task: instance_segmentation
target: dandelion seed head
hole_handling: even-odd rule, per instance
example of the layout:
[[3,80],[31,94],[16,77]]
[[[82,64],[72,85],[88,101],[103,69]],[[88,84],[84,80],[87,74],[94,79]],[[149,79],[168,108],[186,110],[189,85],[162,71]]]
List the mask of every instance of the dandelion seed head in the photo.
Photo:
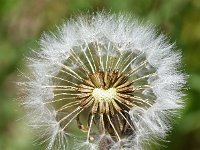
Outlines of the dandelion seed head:
[[30,120],[31,126],[39,131],[38,136],[48,143],[47,149],[51,150],[54,148],[62,150],[68,149],[68,141],[72,141],[73,129],[80,134],[81,142],[78,144],[71,144],[74,149],[94,149],[105,150],[109,149],[144,150],[146,145],[159,138],[163,139],[171,128],[170,123],[170,117],[176,114],[178,109],[182,108],[183,104],[181,100],[183,96],[181,90],[185,83],[185,77],[178,68],[180,63],[181,56],[179,52],[175,52],[175,44],[170,44],[164,35],[158,35],[155,29],[150,24],[144,25],[138,21],[134,21],[132,17],[122,14],[113,15],[102,12],[89,16],[82,16],[75,20],[71,19],[58,29],[58,34],[44,34],[41,39],[40,46],[41,51],[34,52],[37,57],[28,59],[29,63],[29,67],[32,73],[28,78],[28,81],[20,84],[24,87],[25,98],[23,103],[29,112],[27,116]]

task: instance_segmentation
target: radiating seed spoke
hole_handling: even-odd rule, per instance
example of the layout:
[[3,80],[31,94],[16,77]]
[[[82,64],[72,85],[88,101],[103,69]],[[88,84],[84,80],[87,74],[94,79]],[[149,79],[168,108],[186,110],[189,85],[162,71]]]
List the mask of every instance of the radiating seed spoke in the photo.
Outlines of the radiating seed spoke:
[[59,121],[60,124],[62,122],[69,117],[74,113],[79,110],[81,110],[79,109],[83,110],[83,108],[81,109],[81,107],[78,107],[66,116],[64,117],[60,120]]
[[105,125],[103,115],[103,113],[100,113],[100,132],[102,132],[102,134],[105,134]]
[[156,73],[153,73],[143,76],[131,81],[133,83],[142,79],[143,79],[153,76],[158,75]]
[[137,73],[142,69],[145,67],[142,67],[148,63],[146,60],[136,68],[133,70],[131,70],[128,74],[127,72],[127,76],[129,76],[129,77],[136,74]]
[[125,71],[131,64],[132,63],[135,61],[137,60],[135,59],[138,59],[142,54],[143,56],[144,52],[141,52],[141,53],[129,62],[124,68],[121,72],[124,73]]
[[64,131],[65,129],[77,116],[78,115],[85,109],[81,109],[80,111],[73,116],[63,128]]
[[115,100],[117,101],[121,104],[123,105],[130,110],[133,106],[136,106],[133,104],[131,104],[131,106],[126,104],[125,102],[121,102],[120,100],[116,99]]
[[71,96],[77,95],[75,96],[80,96],[82,94],[72,93],[61,93],[57,94],[54,94],[54,97],[65,95],[66,97],[66,95],[70,96],[73,95]]
[[70,73],[61,69],[60,72],[64,73],[80,81],[81,81],[83,80],[79,78],[73,74]]
[[56,111],[58,112],[71,107],[78,105],[80,102],[81,101],[73,101],[75,102],[71,102],[64,105],[59,109]]
[[134,127],[133,127],[124,115],[120,112],[118,112],[125,120],[132,130],[135,131]]
[[86,43],[85,42],[86,45],[92,60],[92,62],[94,65],[94,70],[97,71],[97,69],[93,56],[90,48],[88,44]]
[[65,100],[71,100],[77,98],[75,97],[69,97],[67,98],[62,98],[50,101],[44,102],[44,104],[54,103],[57,102]]
[[72,73],[77,77],[82,80],[83,78],[74,71],[69,67],[65,65],[60,63],[55,63],[59,66],[62,67],[66,70]]
[[89,142],[91,129],[94,116],[94,114],[92,114],[89,125],[89,127],[87,135],[87,140],[85,141]]
[[51,75],[47,75],[45,76],[49,77],[59,80],[67,82],[72,84],[76,86],[77,86],[79,85],[75,83],[66,79],[65,79]]
[[117,137],[118,141],[121,141],[121,139],[119,135],[116,130],[116,129],[111,120],[109,115],[107,115],[107,117],[109,121],[109,122],[113,129]]
[[84,63],[80,57],[79,59],[79,56],[75,53],[73,49],[71,49],[71,55],[76,61],[77,62],[78,62],[81,67],[82,65],[82,67],[86,74],[90,73],[89,69],[88,68]]
[[132,99],[136,102],[141,102],[141,104],[146,104],[150,106],[152,106],[152,104],[148,102],[148,99],[146,99],[146,100],[136,96],[134,96],[130,98]]

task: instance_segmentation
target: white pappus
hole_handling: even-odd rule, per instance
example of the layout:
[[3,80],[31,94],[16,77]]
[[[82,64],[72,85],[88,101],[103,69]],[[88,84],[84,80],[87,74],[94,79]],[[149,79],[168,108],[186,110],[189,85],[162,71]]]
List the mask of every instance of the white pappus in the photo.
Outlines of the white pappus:
[[44,34],[40,41],[40,51],[33,51],[33,55],[28,60],[28,66],[31,72],[27,81],[21,83],[24,90],[24,97],[23,104],[27,111],[30,125],[36,130],[38,135],[44,142],[48,143],[47,149],[65,150],[70,149],[110,150],[114,149],[135,150],[144,150],[148,144],[157,139],[164,139],[166,135],[171,128],[170,123],[170,118],[175,115],[183,105],[181,98],[183,97],[182,89],[185,83],[185,76],[179,69],[181,56],[179,52],[175,51],[175,44],[170,44],[164,34],[158,34],[155,28],[148,24],[141,23],[128,15],[120,14],[112,14],[100,12],[93,15],[81,16],[76,19],[72,19],[63,24],[58,30],[56,34]]

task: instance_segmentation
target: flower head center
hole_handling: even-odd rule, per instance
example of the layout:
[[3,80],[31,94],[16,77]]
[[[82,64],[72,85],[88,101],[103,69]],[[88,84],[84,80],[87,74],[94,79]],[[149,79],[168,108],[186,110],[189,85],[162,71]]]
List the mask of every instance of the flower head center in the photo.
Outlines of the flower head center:
[[112,101],[112,100],[117,94],[117,92],[115,88],[110,88],[106,90],[105,90],[101,88],[95,88],[92,93],[92,95],[96,101],[97,100],[99,102],[108,102]]

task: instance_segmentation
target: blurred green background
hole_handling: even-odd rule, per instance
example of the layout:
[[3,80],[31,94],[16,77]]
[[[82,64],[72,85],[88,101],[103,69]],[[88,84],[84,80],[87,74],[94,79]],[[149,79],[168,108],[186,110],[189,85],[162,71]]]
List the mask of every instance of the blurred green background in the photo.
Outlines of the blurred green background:
[[186,91],[187,95],[185,99],[186,103],[186,107],[183,111],[182,118],[178,119],[172,131],[166,139],[172,142],[165,142],[166,147],[160,147],[160,149],[173,150],[200,150],[200,0],[53,0],[0,0],[0,150],[43,150],[44,148],[38,145],[33,145],[33,134],[29,130],[25,128],[25,124],[22,120],[23,114],[23,110],[16,99],[18,92],[14,82],[18,80],[18,69],[25,70],[24,57],[29,53],[31,48],[36,48],[38,39],[43,31],[55,30],[55,25],[58,25],[71,16],[75,16],[78,14],[87,12],[88,10],[95,11],[104,9],[113,12],[117,12],[122,11],[132,13],[136,16],[149,21],[158,26],[159,29],[168,35],[170,35],[171,41],[176,41],[177,47],[182,50],[183,58],[183,68],[186,73],[190,75],[188,81],[188,86]]

